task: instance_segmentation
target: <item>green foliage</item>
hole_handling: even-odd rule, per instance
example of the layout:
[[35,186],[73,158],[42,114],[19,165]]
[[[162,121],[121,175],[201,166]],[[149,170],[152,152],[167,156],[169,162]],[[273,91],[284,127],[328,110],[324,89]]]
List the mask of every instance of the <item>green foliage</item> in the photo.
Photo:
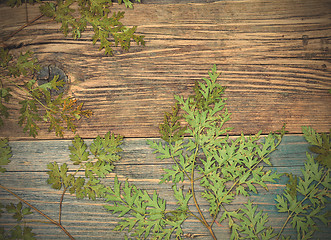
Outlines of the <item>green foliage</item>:
[[186,131],[186,127],[182,127],[181,128],[179,120],[183,117],[179,115],[178,116],[179,108],[178,104],[175,104],[175,105],[172,110],[172,113],[170,113],[166,112],[164,116],[164,123],[159,125],[159,129],[161,134],[161,139],[166,140],[164,141],[172,143],[171,142],[183,139],[183,135]]
[[[270,154],[275,151],[285,133],[284,126],[281,130],[262,137],[260,132],[252,136],[241,136],[237,138],[230,138],[228,134],[232,128],[227,126],[231,116],[226,107],[226,99],[222,97],[225,88],[216,82],[219,76],[214,65],[208,77],[194,84],[194,94],[186,99],[180,96],[175,96],[176,102],[171,112],[165,114],[163,123],[159,125],[162,141],[146,141],[160,160],[166,159],[174,162],[170,169],[165,169],[159,183],[171,183],[174,199],[177,204],[176,209],[167,209],[167,202],[158,196],[156,191],[151,192],[139,189],[127,180],[121,182],[116,175],[114,185],[106,187],[101,180],[114,170],[114,163],[120,159],[119,153],[123,138],[109,132],[103,137],[97,136],[89,146],[77,134],[69,147],[72,170],[67,163],[60,165],[56,162],[47,164],[49,177],[47,181],[54,189],[63,190],[60,207],[66,190],[80,198],[88,197],[93,200],[97,198],[104,198],[107,204],[103,207],[120,219],[114,230],[128,232],[130,237],[140,239],[182,239],[185,235],[182,228],[184,221],[191,217],[201,222],[208,230],[212,237],[216,239],[212,228],[215,221],[221,224],[228,223],[231,234],[230,239],[259,239],[264,240],[276,238],[288,239],[292,237],[281,235],[289,222],[297,232],[297,239],[312,239],[320,223],[330,224],[330,212],[327,207],[330,197],[330,134],[319,134],[311,127],[303,127],[304,138],[313,146],[309,148],[316,157],[307,153],[307,160],[301,176],[286,174],[289,179],[283,194],[275,196],[279,213],[286,213],[288,216],[279,234],[268,225],[268,215],[257,209],[249,199],[245,205],[233,211],[229,209],[239,195],[249,197],[251,193],[258,193],[258,186],[268,190],[267,183],[274,183],[280,178],[280,174],[264,168],[271,165]],[[75,108],[76,100],[69,98],[65,101],[62,94],[54,98],[49,91],[63,86],[64,82],[56,77],[50,82],[37,87],[35,80],[28,81],[24,87],[31,98],[22,101],[20,124],[26,124],[25,130],[36,136],[38,128],[37,121],[47,121],[51,123],[49,130],[54,130],[59,136],[63,129],[61,123],[66,123],[68,129],[75,130],[72,119],[79,119],[84,112],[81,107]],[[9,76],[19,76],[35,70],[34,66],[27,64],[19,65],[12,69],[8,67],[12,62],[12,57],[4,50],[1,56],[2,71],[7,72]],[[19,224],[7,232],[0,227],[0,239],[35,239],[30,228]],[[0,144],[0,172],[6,171],[2,166],[8,164],[11,156],[11,150],[6,139],[1,139]],[[29,208],[23,208],[20,202],[18,205],[10,204],[5,208],[19,222],[23,220],[24,216],[31,213]],[[204,212],[197,199],[196,184],[202,187],[201,196],[208,202],[208,207]],[[39,113],[39,106],[43,106],[46,113],[41,117]],[[185,192],[183,185],[188,182],[190,186]],[[56,225],[61,226],[61,206],[59,223],[54,221]],[[22,57],[21,63],[32,56],[27,54],[28,58]],[[0,204],[0,215],[5,207]],[[55,114],[61,109],[60,117]],[[1,116],[6,116],[4,109]]]
[[[98,41],[100,41],[100,45],[99,49],[105,49],[105,55],[113,55],[113,45],[117,46],[120,45],[122,49],[127,50],[130,48],[132,38],[137,44],[145,44],[143,36],[135,34],[137,26],[129,28],[123,25],[120,21],[124,16],[124,12],[115,12],[111,14],[110,9],[113,4],[111,0],[103,0],[99,1],[91,0],[58,0],[55,2],[48,2],[41,5],[40,8],[41,13],[61,23],[61,29],[66,37],[70,31],[73,38],[76,39],[80,38],[82,33],[86,30],[88,24],[92,26],[94,33],[92,39],[94,44]],[[127,0],[118,0],[119,5],[123,2],[127,8],[133,8],[133,1]],[[75,5],[78,5],[78,9],[76,9]],[[140,2],[140,0],[136,0],[136,2]],[[110,40],[113,39],[114,43]]]
[[9,114],[8,107],[4,104],[8,103],[12,96],[10,93],[12,88],[4,86],[8,76],[13,77],[18,77],[22,75],[25,77],[30,74],[34,73],[40,68],[37,64],[37,60],[33,57],[31,52],[27,52],[24,54],[21,53],[18,58],[14,60],[12,55],[10,54],[8,49],[0,48],[0,128],[4,123],[2,117],[8,118]]
[[328,168],[331,168],[331,142],[330,133],[328,134],[325,133],[319,134],[313,129],[311,127],[307,127],[303,126],[302,129],[304,136],[308,143],[312,145],[309,149],[312,152],[318,154],[318,156],[314,159],[322,165]]
[[29,51],[25,53],[20,53],[16,60],[11,54],[10,54],[8,49],[0,48],[0,60],[1,72],[2,78],[7,75],[8,76],[18,77],[22,75],[25,77],[34,73],[39,70],[40,67],[39,67],[37,59],[33,57],[33,53]]
[[[72,146],[69,147],[70,151],[70,159],[74,165],[78,165],[79,167],[74,173],[70,173],[67,163],[65,163],[60,166],[56,162],[47,164],[49,178],[48,178],[47,183],[52,185],[53,188],[58,190],[63,189],[64,193],[67,189],[72,194],[76,194],[76,198],[83,198],[87,196],[94,201],[98,197],[103,197],[105,192],[105,188],[100,179],[105,177],[108,174],[113,171],[114,167],[113,163],[120,159],[118,153],[123,150],[119,147],[122,143],[122,137],[111,134],[108,132],[103,139],[99,135],[89,147],[85,143],[77,134],[72,142]],[[85,173],[85,177],[79,177],[75,176],[81,171]]]
[[3,85],[11,83],[26,94],[25,99],[19,102],[21,106],[18,124],[23,127],[23,131],[28,132],[30,136],[36,137],[40,128],[39,126],[39,122],[45,122],[49,123],[48,131],[54,131],[57,136],[63,137],[65,127],[73,132],[76,131],[75,121],[79,120],[83,117],[89,117],[93,113],[89,110],[82,110],[83,105],[82,103],[78,104],[75,98],[68,96],[64,96],[64,92],[54,97],[51,93],[52,90],[58,90],[59,88],[64,86],[65,82],[56,76],[50,82],[39,85],[35,79],[29,80],[22,86],[11,80],[9,77],[27,77],[37,72],[40,68],[31,52],[29,52],[22,54],[15,60],[8,50],[1,48],[0,51],[1,69],[0,74],[0,126],[4,125],[3,124],[2,116],[6,118],[9,116],[8,108],[4,105],[11,99],[11,87],[6,87]]
[[128,232],[132,232],[131,236],[141,239],[146,239],[149,235],[153,235],[153,239],[169,239],[173,233],[179,238],[183,232],[181,228],[181,224],[186,218],[186,212],[187,210],[186,205],[190,197],[184,197],[182,191],[174,188],[175,197],[178,199],[180,205],[177,210],[166,212],[166,203],[164,199],[159,198],[155,190],[152,195],[149,195],[147,191],[140,190],[134,185],[130,185],[126,179],[123,187],[116,176],[113,188],[107,186],[105,199],[109,204],[104,207],[113,214],[117,214],[122,220],[117,225],[114,230],[119,231],[127,230]]
[[5,172],[6,170],[3,166],[8,164],[10,161],[11,156],[12,158],[11,148],[8,144],[8,139],[0,139],[0,172]]
[[330,134],[319,134],[313,129],[309,127],[302,127],[304,136],[309,143],[313,145],[310,149],[319,155],[315,158],[307,152],[307,159],[302,170],[302,177],[297,176],[293,176],[293,174],[288,174],[289,178],[289,183],[287,184],[283,194],[276,197],[278,212],[287,213],[288,217],[279,235],[280,235],[289,221],[291,223],[293,228],[297,230],[297,239],[312,239],[314,234],[319,228],[320,223],[327,225],[331,222],[330,216],[330,212],[327,207],[331,196],[330,191],[331,186],[330,171],[330,157],[327,155],[330,154]]
[[[261,139],[260,133],[249,137],[242,136],[236,139],[230,139],[227,134],[232,128],[224,126],[231,117],[225,106],[227,100],[221,97],[225,88],[216,82],[218,75],[215,65],[209,74],[209,78],[203,78],[203,81],[196,83],[194,89],[195,94],[186,99],[175,95],[176,103],[171,112],[165,114],[164,122],[160,126],[160,133],[164,142],[147,141],[149,145],[154,149],[160,159],[172,159],[174,163],[171,169],[164,169],[165,172],[160,182],[172,182],[175,197],[180,208],[168,215],[167,219],[175,219],[180,216],[181,221],[192,215],[207,227],[213,237],[212,225],[219,216],[222,209],[223,213],[219,220],[220,222],[240,216],[248,222],[255,210],[250,203],[240,213],[227,211],[227,207],[239,195],[249,196],[250,192],[257,193],[256,185],[260,185],[267,190],[266,182],[275,182],[281,175],[264,170],[263,165],[271,165],[269,158],[270,153],[276,150],[285,131],[281,129],[280,134],[272,133]],[[198,182],[204,189],[201,196],[209,202],[210,224],[204,217],[195,196],[195,186]],[[264,221],[259,220],[254,226],[256,231],[263,237],[271,237],[275,235],[269,228],[265,230]],[[178,184],[186,180],[190,182],[190,189],[184,194]],[[192,199],[200,215],[195,215],[190,211],[188,203]],[[251,234],[243,227],[248,225],[244,223],[235,230],[242,231],[244,235]],[[192,137],[184,140],[184,133]],[[235,228],[234,224],[230,222],[230,227]],[[255,219],[261,218],[259,212]],[[185,122],[185,126],[181,126],[181,122]],[[176,234],[177,239],[182,237]]]
[[[88,110],[82,110],[83,104],[77,104],[77,100],[71,96],[64,97],[63,92],[54,98],[51,94],[50,90],[57,90],[65,84],[63,80],[59,80],[57,76],[50,82],[40,85],[41,86],[36,85],[36,80],[30,80],[25,86],[29,94],[33,98],[20,101],[22,106],[20,111],[21,115],[19,119],[19,125],[24,126],[23,130],[24,132],[28,131],[30,135],[36,137],[39,128],[36,122],[40,121],[49,122],[50,124],[48,131],[54,131],[57,136],[63,137],[64,125],[69,130],[76,133],[76,128],[74,121],[81,119],[82,116],[88,117],[93,113]],[[45,111],[41,118],[38,107],[42,107]]]
[[232,219],[230,220],[232,229],[233,229],[231,238],[238,239],[255,239],[268,240],[273,238],[277,235],[271,227],[266,227],[265,225],[268,221],[268,215],[260,211],[256,212],[258,206],[253,206],[251,201],[248,201],[248,203],[244,204],[245,208],[241,208],[238,213],[234,212],[230,213],[226,213],[229,215],[229,218],[234,217],[240,220],[238,225]]
[[5,206],[1,204],[0,205],[0,217],[4,210],[8,213],[13,215],[11,216],[17,221],[17,225],[16,225],[8,231],[6,231],[4,227],[0,227],[0,239],[17,239],[32,240],[37,239],[33,236],[37,235],[32,232],[32,228],[25,226],[24,221],[24,217],[27,215],[32,214],[31,209],[22,206],[24,205],[20,202],[16,204],[11,203]]

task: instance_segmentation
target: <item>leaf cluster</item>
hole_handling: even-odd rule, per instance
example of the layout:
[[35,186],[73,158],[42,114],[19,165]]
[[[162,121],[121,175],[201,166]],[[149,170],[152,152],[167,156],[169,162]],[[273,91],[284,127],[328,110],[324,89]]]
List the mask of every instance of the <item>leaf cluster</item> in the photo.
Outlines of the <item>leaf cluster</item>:
[[10,83],[15,86],[26,94],[25,99],[19,102],[21,106],[18,124],[23,127],[23,132],[28,132],[30,136],[36,137],[39,129],[38,122],[46,122],[50,124],[48,130],[50,131],[54,131],[57,136],[63,137],[63,133],[65,128],[74,132],[76,131],[75,121],[79,120],[83,117],[89,117],[93,113],[89,110],[83,110],[83,103],[79,104],[75,98],[68,96],[64,96],[64,93],[61,93],[56,96],[51,92],[57,90],[65,84],[64,80],[56,76],[49,82],[39,85],[35,79],[32,79],[28,81],[22,86],[11,80],[10,78],[22,76],[27,77],[32,75],[40,69],[39,65],[31,52],[28,52],[24,54],[21,53],[17,59],[14,59],[7,49],[0,48],[0,57],[1,63],[0,78],[0,126],[3,125],[2,117],[8,118],[9,114],[8,107],[4,104],[8,103],[11,98],[11,87],[5,87]]
[[323,167],[331,168],[331,136],[330,138],[331,128],[329,134],[325,133],[319,134],[312,128],[303,126],[302,131],[307,142],[311,144],[312,146],[308,147],[310,151],[317,154],[317,157],[315,157],[315,160],[320,163]]
[[[66,163],[59,166],[57,162],[50,163],[47,165],[49,178],[48,178],[47,183],[52,185],[52,188],[65,191],[69,190],[70,194],[76,194],[77,199],[78,198],[90,197],[88,198],[94,200],[98,197],[104,197],[105,193],[105,187],[101,180],[101,179],[114,170],[114,162],[118,161],[121,157],[117,154],[123,150],[119,147],[122,143],[123,136],[116,136],[108,132],[103,138],[99,136],[95,139],[88,148],[87,144],[77,135],[76,135],[70,147],[70,159],[74,165],[79,165],[78,169],[71,173],[71,171]],[[83,172],[85,176],[77,176],[79,172]]]
[[[98,50],[105,49],[105,55],[113,55],[113,45],[118,46],[125,50],[129,49],[131,44],[131,40],[133,40],[138,44],[145,44],[144,39],[143,41],[144,36],[135,34],[137,27],[126,27],[121,22],[124,16],[124,12],[122,11],[111,13],[110,9],[113,4],[111,0],[62,0],[58,0],[54,2],[47,2],[41,5],[40,8],[41,13],[53,19],[61,24],[61,29],[66,37],[70,31],[73,38],[77,39],[81,38],[81,34],[85,31],[88,25],[91,25],[94,31],[94,34],[92,38],[94,44],[98,41],[100,41],[100,46]],[[120,5],[123,1],[127,8],[133,8],[133,1],[127,0],[117,0]],[[136,0],[136,2],[140,2],[140,0]]]
[[[74,122],[81,119],[81,117],[90,117],[92,113],[90,110],[82,110],[83,103],[78,104],[75,98],[68,96],[65,97],[63,92],[54,97],[51,93],[51,90],[57,90],[66,83],[62,80],[58,79],[57,75],[50,82],[39,85],[36,84],[36,80],[31,80],[25,84],[25,88],[31,97],[30,99],[26,99],[19,102],[22,106],[20,110],[21,115],[19,119],[19,125],[24,126],[23,130],[24,132],[28,131],[30,135],[35,137],[39,129],[37,122],[40,121],[49,122],[50,124],[49,129],[48,127],[49,132],[54,131],[57,136],[63,137],[63,132],[65,128],[64,124],[69,131],[76,132],[76,127]],[[40,107],[43,108],[44,112],[43,116],[40,116]]]
[[235,235],[237,235],[234,239],[255,239],[268,240],[274,238],[277,234],[272,227],[264,225],[268,222],[268,214],[263,214],[263,211],[261,210],[257,212],[257,205],[253,206],[252,202],[249,200],[247,204],[244,204],[244,208],[240,208],[237,213],[232,213],[230,216],[240,220],[238,224],[232,223],[232,228],[236,231],[232,231],[232,233],[236,232]]
[[[141,237],[141,233],[151,233],[157,239],[165,220],[175,220],[177,225],[175,235],[179,240],[183,235],[180,224],[188,217],[194,217],[207,227],[212,234],[212,225],[223,210],[220,221],[234,217],[243,217],[245,212],[241,213],[227,211],[227,205],[231,204],[237,195],[249,196],[249,192],[257,192],[256,185],[259,185],[267,189],[266,182],[274,182],[280,175],[264,170],[263,164],[271,165],[269,158],[269,154],[274,151],[279,144],[284,133],[284,128],[280,134],[272,133],[261,140],[260,133],[249,137],[242,136],[232,141],[227,134],[232,128],[224,126],[231,117],[225,106],[227,101],[222,96],[225,88],[216,82],[218,75],[215,65],[209,74],[209,78],[203,78],[203,81],[195,83],[194,94],[186,99],[175,95],[176,103],[171,113],[165,113],[164,122],[159,126],[161,137],[164,141],[147,141],[159,159],[171,159],[174,163],[170,169],[164,169],[165,173],[162,177],[160,183],[169,182],[173,184],[172,188],[179,208],[170,212],[162,208],[163,214],[159,214],[158,227],[141,224],[140,219],[145,216],[144,220],[148,219],[149,213],[137,211],[134,207],[141,206],[144,193],[125,182],[122,191],[131,192],[123,194],[120,190],[120,184],[116,184],[116,189],[108,189],[110,200],[114,202],[108,209],[116,213],[116,209],[131,209],[126,211],[121,211],[120,217],[130,211],[132,212],[115,230],[122,230],[126,228],[130,231],[135,227],[135,235]],[[196,199],[195,185],[199,183],[205,189],[201,196],[209,202],[210,223],[205,219]],[[246,233],[248,226],[236,227],[232,238],[238,238],[241,232]],[[259,232],[264,231],[261,236],[273,236],[272,232],[263,228],[263,223],[256,224]],[[179,185],[187,179],[190,183],[190,187],[185,193]],[[189,203],[192,199],[199,215],[193,214],[189,207]],[[161,236],[165,239],[170,239],[172,235]],[[253,213],[255,208],[251,207],[249,211]],[[191,137],[184,140],[185,134]],[[150,231],[143,231],[143,229],[153,229]],[[234,229],[236,225],[229,225]],[[166,229],[172,229],[169,225]],[[154,192],[153,197],[157,198]]]
[[5,206],[4,205],[0,203],[0,218],[2,214],[5,210],[8,214],[12,214],[12,218],[14,218],[17,222],[17,224],[12,228],[8,231],[6,231],[4,227],[0,227],[0,238],[1,240],[10,239],[17,239],[32,240],[36,239],[35,235],[30,227],[25,226],[24,221],[24,216],[32,214],[31,209],[27,207],[23,207],[22,201],[17,204],[15,204],[11,203]]
[[[5,206],[0,202],[0,216],[1,218],[3,213],[12,214],[12,218],[14,218],[17,222],[17,224],[9,230],[7,231],[4,227],[0,226],[0,240],[11,239],[15,239],[34,240],[36,234],[32,233],[32,228],[25,226],[24,219],[26,215],[32,214],[31,209],[27,207],[23,207],[22,201],[17,204],[11,203]],[[3,173],[7,170],[4,166],[9,164],[12,156],[11,148],[8,143],[8,139],[0,139],[0,173]]]
[[114,229],[116,231],[121,231],[126,230],[130,233],[131,231],[131,236],[141,239],[147,239],[147,237],[151,235],[155,239],[169,239],[174,232],[178,238],[183,232],[180,226],[186,218],[186,210],[183,206],[184,202],[190,198],[185,199],[181,191],[181,190],[174,189],[175,195],[183,204],[179,206],[177,210],[166,212],[166,202],[157,195],[155,190],[151,196],[146,190],[140,190],[134,185],[130,185],[127,180],[121,184],[116,176],[113,188],[107,186],[105,199],[109,204],[103,206],[113,214],[117,214],[121,220]]
[[0,48],[0,128],[4,123],[2,118],[9,118],[9,110],[5,103],[8,103],[12,96],[10,93],[12,88],[4,86],[8,77],[18,77],[22,75],[25,77],[34,73],[39,70],[39,65],[37,64],[37,60],[33,57],[31,52],[21,53],[17,59],[14,59],[12,55],[10,54],[8,49]]
[[302,177],[291,174],[287,174],[289,178],[289,183],[287,184],[283,194],[276,197],[278,211],[282,213],[287,213],[288,217],[281,231],[285,228],[286,224],[290,222],[293,228],[296,229],[298,239],[309,239],[313,238],[313,235],[319,228],[320,223],[327,225],[331,222],[330,215],[331,213],[327,206],[330,202],[331,193],[330,192],[331,185],[330,172],[330,159],[329,155],[331,150],[330,145],[330,134],[319,134],[313,129],[309,127],[302,127],[302,129],[304,136],[309,143],[313,145],[310,149],[313,152],[318,154],[315,159],[311,154],[307,153],[307,159],[302,170]]

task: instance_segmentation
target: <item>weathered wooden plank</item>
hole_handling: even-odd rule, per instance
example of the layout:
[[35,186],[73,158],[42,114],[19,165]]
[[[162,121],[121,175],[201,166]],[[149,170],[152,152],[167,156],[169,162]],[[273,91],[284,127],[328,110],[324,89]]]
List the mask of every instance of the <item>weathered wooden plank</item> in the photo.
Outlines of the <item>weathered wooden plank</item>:
[[[47,163],[56,161],[60,164],[65,163],[70,164],[68,145],[72,143],[68,140],[54,140],[52,141],[14,141],[10,143],[13,151],[12,161],[7,168],[7,172],[0,175],[0,183],[13,191],[56,220],[58,213],[58,204],[62,193],[53,189],[46,183],[47,175]],[[121,180],[127,179],[138,187],[146,190],[151,194],[155,189],[161,197],[167,200],[167,207],[175,208],[175,201],[172,195],[171,184],[158,184],[164,168],[170,167],[170,162],[157,159],[147,144],[145,137],[137,139],[125,139],[123,146],[122,160],[116,164],[115,172],[105,179],[106,184],[112,184],[116,173]],[[86,199],[78,200],[73,196],[66,194],[64,200],[62,221],[67,230],[77,239],[124,239],[122,234],[112,232],[111,230],[118,220],[102,208],[104,202],[100,199],[92,201]],[[305,153],[308,149],[307,145],[302,136],[290,135],[284,138],[277,151],[271,155],[271,161],[278,172],[291,172],[298,175],[305,159]],[[285,220],[285,216],[277,213],[274,200],[275,196],[281,192],[285,185],[285,178],[278,183],[268,185],[269,189],[268,195],[264,189],[259,189],[259,194],[252,196],[253,201],[270,216],[270,222],[277,230]],[[46,219],[35,213],[28,217],[34,230],[39,235],[38,239],[65,239],[65,235],[53,225],[40,223]],[[194,219],[188,219],[184,227],[186,233],[190,233],[198,239],[209,239],[207,231]],[[214,224],[214,231],[219,239],[229,239],[228,226]],[[9,228],[15,224],[13,220],[9,219],[7,214],[0,219],[0,225]],[[1,189],[0,198],[3,204],[16,199]],[[247,200],[239,197],[231,207],[235,209]],[[203,211],[209,211],[206,202],[199,197]],[[325,228],[321,240],[330,234],[330,228]],[[199,196],[202,189],[197,187],[197,195]],[[87,144],[92,141],[86,140]],[[70,165],[70,169],[75,166]],[[184,184],[184,188],[189,187]]]
[[[79,123],[79,132],[82,137],[90,138],[110,130],[128,137],[157,137],[158,124],[162,121],[164,111],[168,111],[173,102],[173,94],[189,95],[195,80],[205,77],[213,64],[217,64],[222,74],[220,79],[227,88],[225,96],[229,98],[229,109],[232,114],[232,123],[235,127],[233,135],[241,132],[254,133],[261,129],[265,132],[272,131],[280,128],[284,122],[291,133],[300,133],[300,125],[310,125],[319,131],[328,131],[330,126],[331,98],[327,91],[331,88],[330,73],[330,1],[292,0],[268,1],[252,0],[183,4],[136,4],[135,9],[126,11],[125,24],[139,26],[137,31],[146,36],[146,47],[133,45],[129,52],[123,52],[117,49],[114,57],[106,57],[90,41],[92,34],[91,30],[84,33],[82,39],[76,41],[64,37],[59,30],[59,24],[41,22],[25,29],[11,39],[8,43],[23,43],[23,47],[15,51],[33,50],[42,64],[54,64],[65,70],[71,82],[69,93],[85,103],[85,107],[94,111],[94,116]],[[0,37],[5,36],[24,23],[24,8],[11,9],[2,5],[0,9]],[[28,138],[16,125],[19,106],[13,102],[8,105],[15,110],[0,135],[18,139]],[[47,127],[43,126],[38,138],[43,139],[54,138],[54,135],[47,132]],[[30,6],[29,13],[30,19],[38,15],[37,6]],[[14,93],[15,98],[22,99],[21,93]],[[115,9],[124,9],[116,5]],[[69,134],[65,137],[73,137]]]

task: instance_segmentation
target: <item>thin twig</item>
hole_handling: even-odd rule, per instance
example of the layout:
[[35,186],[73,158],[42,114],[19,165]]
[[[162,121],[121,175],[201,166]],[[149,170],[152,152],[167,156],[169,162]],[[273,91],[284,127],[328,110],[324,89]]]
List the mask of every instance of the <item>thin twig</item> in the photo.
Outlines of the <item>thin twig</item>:
[[31,25],[39,19],[43,17],[44,15],[45,14],[41,14],[29,22],[27,22],[27,23],[23,25],[8,36],[5,38],[4,39],[2,42],[5,42],[11,38],[19,32],[25,28]]
[[62,194],[59,205],[59,223],[61,224],[62,209],[62,205],[65,193],[68,188],[65,188]]
[[193,200],[196,207],[200,216],[201,216],[201,220],[200,220],[205,227],[207,228],[211,235],[214,240],[216,240],[216,236],[215,236],[213,231],[211,225],[209,225],[204,217],[203,213],[202,213],[196,198],[194,184],[194,174],[195,164],[199,148],[197,144],[196,149],[196,151],[195,151],[192,165],[191,178],[190,178],[192,194]]
[[54,220],[44,213],[32,205],[28,202],[17,195],[13,192],[7,188],[3,186],[0,183],[0,188],[4,189],[6,191],[11,194],[22,202],[24,203],[33,209],[41,215],[47,219],[52,223],[61,228],[63,232],[65,232],[68,237],[72,240],[74,240],[74,236],[73,238],[70,233],[59,223]]

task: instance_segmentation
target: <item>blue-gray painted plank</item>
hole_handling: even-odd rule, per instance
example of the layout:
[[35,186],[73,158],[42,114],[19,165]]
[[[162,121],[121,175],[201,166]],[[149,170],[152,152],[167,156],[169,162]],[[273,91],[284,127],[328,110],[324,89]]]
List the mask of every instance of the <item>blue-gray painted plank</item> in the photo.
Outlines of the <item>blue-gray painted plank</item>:
[[[58,215],[58,209],[61,192],[53,189],[46,183],[47,177],[47,163],[56,161],[60,164],[70,162],[68,146],[72,144],[70,140],[55,140],[51,141],[16,141],[10,143],[13,151],[12,162],[8,165],[6,173],[0,175],[0,183],[7,187],[56,220]],[[162,169],[169,167],[171,162],[158,160],[143,138],[133,139],[125,139],[123,146],[122,160],[116,164],[115,172],[105,179],[105,184],[112,184],[116,172],[122,180],[126,179],[151,193],[154,189],[166,200],[170,208],[175,207],[175,202],[172,196],[171,184],[158,184],[158,180],[162,174]],[[62,221],[67,230],[77,239],[123,239],[123,234],[111,231],[118,220],[101,207],[104,202],[100,199],[93,201],[86,199],[78,200],[73,196],[66,194],[64,200]],[[282,172],[290,172],[299,174],[305,160],[308,145],[302,136],[294,135],[285,136],[277,151],[271,155],[272,169]],[[283,214],[277,213],[274,199],[276,195],[282,192],[286,182],[284,177],[278,184],[268,184],[269,192],[259,188],[259,194],[252,196],[253,201],[270,216],[270,223],[278,230],[287,217]],[[63,232],[53,225],[39,222],[46,220],[41,216],[35,213],[27,217],[29,224],[38,235],[38,239],[65,239],[66,237]],[[188,219],[184,225],[185,233],[190,233],[198,239],[209,239],[209,235],[204,227],[194,219]],[[214,230],[218,239],[229,239],[229,234],[227,226],[214,224]],[[0,225],[7,229],[13,226],[14,222],[5,213],[0,220]],[[15,198],[1,189],[0,198],[2,203],[13,201],[17,202]],[[242,198],[238,198],[231,207],[236,210],[246,200]],[[330,236],[331,232],[330,228],[323,228],[322,240]],[[207,212],[208,206],[205,201],[201,200],[201,208]],[[202,189],[198,187],[198,196]],[[89,144],[92,140],[85,140]]]

